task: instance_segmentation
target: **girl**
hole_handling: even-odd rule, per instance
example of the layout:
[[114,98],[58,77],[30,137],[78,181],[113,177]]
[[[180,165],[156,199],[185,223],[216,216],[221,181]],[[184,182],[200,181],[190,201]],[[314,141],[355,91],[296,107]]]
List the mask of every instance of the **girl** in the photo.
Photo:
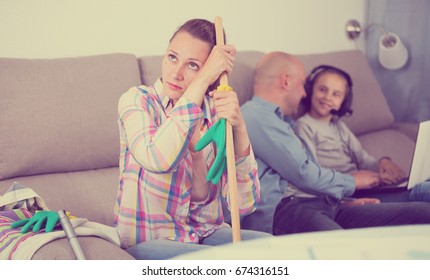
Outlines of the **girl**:
[[[356,137],[340,119],[342,116],[352,114],[351,106],[352,104],[352,80],[347,72],[335,67],[327,65],[320,65],[312,70],[305,82],[306,97],[303,102],[306,114],[297,120],[297,133],[308,145],[311,151],[321,165],[341,172],[350,174],[362,170],[368,170],[372,176],[378,177],[381,184],[393,184],[400,181],[405,177],[405,173],[388,157],[382,157],[379,161],[365,151]],[[405,192],[402,194],[398,194],[391,196],[391,200],[423,200],[418,198],[416,193]],[[382,194],[378,197],[382,200],[389,199],[389,195]],[[419,191],[412,188],[413,192]]]

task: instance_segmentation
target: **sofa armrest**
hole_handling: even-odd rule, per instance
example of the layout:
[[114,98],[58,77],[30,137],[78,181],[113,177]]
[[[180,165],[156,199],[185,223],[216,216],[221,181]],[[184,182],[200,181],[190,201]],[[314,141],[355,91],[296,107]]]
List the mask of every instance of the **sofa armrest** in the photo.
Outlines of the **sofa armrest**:
[[407,136],[415,142],[416,142],[418,131],[419,126],[417,123],[401,122],[397,122],[393,124],[393,127]]

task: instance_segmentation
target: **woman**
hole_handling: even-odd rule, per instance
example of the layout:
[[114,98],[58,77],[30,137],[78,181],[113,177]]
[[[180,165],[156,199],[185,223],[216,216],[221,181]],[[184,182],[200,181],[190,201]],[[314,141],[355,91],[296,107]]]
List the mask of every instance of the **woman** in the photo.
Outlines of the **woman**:
[[[257,168],[236,93],[228,92],[210,91],[222,72],[231,73],[236,51],[233,45],[216,46],[214,24],[201,18],[188,21],[177,30],[171,38],[163,59],[161,77],[152,87],[142,86],[132,88],[121,97],[118,104],[121,149],[120,162],[120,183],[115,210],[116,217],[115,221],[121,240],[121,246],[138,259],[165,259],[184,253],[231,242],[231,229],[224,221],[222,202],[229,201],[226,174],[222,176],[220,182],[215,185],[205,179],[216,155],[216,150],[212,144],[199,151],[195,151],[195,146],[203,134],[220,118],[226,118],[232,125],[233,130],[240,211],[241,215],[253,212],[259,199],[260,188],[257,173]],[[268,236],[264,233],[242,230],[242,240]]]

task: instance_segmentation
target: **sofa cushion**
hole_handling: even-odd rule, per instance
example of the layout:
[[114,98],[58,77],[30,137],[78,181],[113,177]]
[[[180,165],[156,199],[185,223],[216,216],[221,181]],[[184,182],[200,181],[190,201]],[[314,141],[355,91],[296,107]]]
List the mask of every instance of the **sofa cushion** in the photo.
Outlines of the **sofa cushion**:
[[366,58],[361,51],[355,50],[350,50],[327,53],[303,55],[297,56],[303,63],[308,73],[315,67],[322,64],[332,65],[344,70],[350,75],[353,82],[353,106],[352,104],[353,114],[351,117],[344,117],[342,118],[348,126],[355,134],[359,134],[389,127],[394,123],[394,118],[378,83],[368,63]]
[[[229,84],[237,94],[240,104],[242,104],[253,96],[253,75],[255,66],[260,58],[265,54],[257,51],[242,51],[237,53],[234,65],[233,71],[229,77]],[[146,85],[152,85],[161,74],[162,56],[147,56],[138,58],[139,65],[141,72],[141,80]]]
[[394,162],[400,166],[407,175],[409,175],[410,168],[412,163],[412,159],[415,146],[415,142],[402,132],[395,129],[384,129],[376,132],[372,132],[360,135],[358,138],[363,147],[368,153],[372,155],[376,158],[380,158],[384,156],[389,156]]
[[59,172],[58,173],[37,175],[21,177],[17,177],[0,181],[0,194],[4,194],[7,190],[15,181],[35,191],[43,200],[48,208],[54,211],[61,209],[69,211],[75,216],[88,219],[93,222],[101,223],[109,226],[113,226],[114,216],[114,206],[119,183],[119,168],[115,167],[101,169],[63,173]]
[[149,56],[139,57],[138,60],[138,64],[139,66],[142,84],[149,86],[154,84],[157,79],[161,76],[161,69],[163,56],[159,55],[157,56]]
[[250,51],[243,51],[237,53],[234,65],[233,70],[229,78],[229,83],[233,90],[237,93],[240,104],[242,104],[247,101],[251,99],[253,95],[253,82],[254,70],[256,65],[260,59],[264,56],[264,52]]
[[51,59],[24,59],[0,58],[0,172],[0,180],[17,176],[92,169],[118,165],[119,147],[119,135],[117,123],[117,103],[120,95],[132,86],[140,84],[139,70],[135,56],[128,54],[111,54],[83,57]]

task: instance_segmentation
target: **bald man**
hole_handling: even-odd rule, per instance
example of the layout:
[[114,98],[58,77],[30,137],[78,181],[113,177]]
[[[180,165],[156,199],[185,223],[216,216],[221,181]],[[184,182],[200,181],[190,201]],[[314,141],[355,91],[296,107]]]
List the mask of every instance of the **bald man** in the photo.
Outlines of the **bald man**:
[[[241,109],[245,120],[250,140],[257,160],[261,187],[261,202],[254,213],[242,219],[242,228],[266,231],[277,235],[304,232],[391,225],[430,223],[430,204],[425,202],[381,203],[376,199],[363,199],[353,200],[349,198],[357,189],[369,188],[378,184],[379,179],[367,171],[360,171],[351,175],[345,174],[322,167],[318,164],[307,147],[295,133],[293,128],[295,123],[292,117],[297,110],[301,100],[305,95],[304,85],[306,74],[303,65],[296,57],[282,52],[273,52],[264,56],[257,65],[254,76],[254,97],[243,105]],[[271,226],[271,219],[273,219],[273,230]]]

